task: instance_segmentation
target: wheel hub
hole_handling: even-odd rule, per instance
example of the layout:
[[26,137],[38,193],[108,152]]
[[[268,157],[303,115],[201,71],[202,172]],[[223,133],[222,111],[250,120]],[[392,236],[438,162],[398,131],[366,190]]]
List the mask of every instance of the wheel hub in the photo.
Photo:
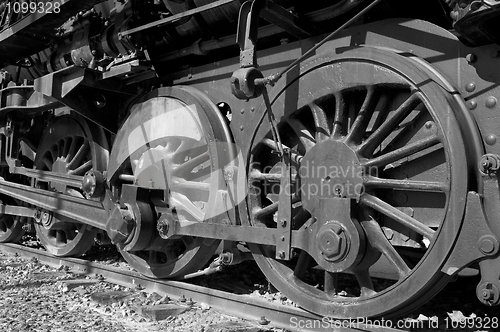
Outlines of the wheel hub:
[[335,222],[331,222],[324,225],[320,230],[317,235],[317,241],[318,247],[324,259],[331,262],[337,262],[341,260],[346,256],[349,251],[350,243],[349,235],[339,223]]
[[315,145],[311,150],[306,153],[301,163],[300,174],[302,186],[301,191],[304,208],[310,211],[314,210],[318,199],[325,199],[334,197],[345,198],[353,198],[358,199],[363,191],[362,169],[358,158],[355,152],[348,146],[344,142],[332,139],[328,139]]
[[311,214],[316,218],[317,222],[315,235],[312,241],[315,245],[315,250],[310,253],[315,259],[321,267],[330,272],[339,272],[349,270],[353,268],[360,262],[363,257],[365,246],[365,238],[363,230],[356,219],[351,216],[351,198],[330,198],[320,200],[318,206]]

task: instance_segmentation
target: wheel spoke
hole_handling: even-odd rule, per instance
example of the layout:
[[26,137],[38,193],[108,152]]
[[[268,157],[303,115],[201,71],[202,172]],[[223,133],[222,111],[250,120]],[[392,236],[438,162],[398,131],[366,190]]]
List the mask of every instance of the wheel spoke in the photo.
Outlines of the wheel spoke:
[[282,174],[278,173],[263,173],[259,171],[255,170],[254,170],[249,174],[249,178],[253,180],[267,181],[276,182],[280,182]]
[[205,151],[205,152],[195,157],[190,159],[182,164],[173,168],[172,173],[172,174],[177,176],[181,176],[192,171],[195,167],[200,166],[204,163],[210,159],[210,155],[209,151]]
[[412,155],[425,149],[431,147],[440,143],[441,141],[437,135],[433,135],[408,145],[402,147],[384,154],[375,158],[365,161],[361,165],[367,168],[372,167],[382,167],[390,163]]
[[398,189],[413,191],[427,191],[446,192],[450,189],[448,183],[433,181],[424,181],[406,180],[388,179],[384,179],[377,177],[372,176],[368,176],[364,182],[365,186],[370,187]]
[[67,156],[67,160],[72,160],[77,152],[78,146],[78,141],[76,137],[72,137],[71,136],[70,141],[68,152],[66,155]]
[[52,169],[53,162],[48,159],[47,154],[41,158],[42,163],[44,164],[47,169],[47,170],[51,171]]
[[306,128],[302,122],[298,120],[293,118],[288,118],[287,122],[293,130],[298,137],[300,141],[304,146],[306,150],[306,151],[314,147],[315,143],[315,138],[311,135],[310,131]]
[[294,268],[294,276],[302,280],[305,276],[306,272],[309,267],[312,260],[311,256],[304,250],[302,250],[299,255],[297,262]]
[[377,197],[370,195],[366,194],[360,197],[360,202],[363,204],[383,214],[404,226],[422,235],[432,241],[435,233],[436,232],[424,224],[413,218],[391,205],[383,201]]
[[338,273],[333,273],[325,270],[324,275],[324,288],[323,286],[324,291],[327,295],[332,296],[336,294],[337,293],[338,283]]
[[60,245],[64,245],[67,241],[65,232],[62,230],[56,230],[56,243]]
[[[286,145],[282,143],[282,148],[286,150],[288,150],[287,149],[291,151],[291,158],[299,164],[303,157],[304,156],[290,148]],[[267,138],[265,138],[261,140],[262,144],[266,145],[274,151],[279,151],[276,142],[271,139]]]
[[73,169],[76,165],[82,164],[81,163],[85,158],[90,150],[90,146],[87,140],[85,140],[85,141],[80,147],[72,159],[68,162],[67,167],[68,171],[69,170]]
[[210,184],[211,183],[180,180],[178,177],[171,185],[171,189],[174,190],[192,190],[209,191],[210,189]]
[[360,297],[364,298],[368,298],[375,295],[377,293],[374,289],[373,283],[371,279],[370,274],[368,269],[360,269],[354,271],[354,274],[357,280],[361,290],[361,294]]
[[204,219],[205,213],[199,208],[190,200],[184,195],[177,192],[173,193],[172,194],[172,203],[175,207],[178,210],[182,210],[187,212],[192,216],[198,221],[203,221]]
[[378,96],[375,92],[374,87],[368,87],[366,96],[362,106],[353,123],[346,137],[346,142],[354,142],[359,143],[364,136],[366,129],[371,118],[375,110],[375,108],[379,100]]
[[372,154],[377,147],[391,132],[397,125],[403,121],[405,117],[421,103],[420,97],[418,93],[413,93],[410,97],[397,108],[392,116],[380,125],[380,127],[376,129],[374,133],[370,135],[367,139],[359,148],[359,153],[366,156]]
[[[275,213],[278,209],[279,202],[275,202],[263,208],[255,210],[253,214],[255,220],[256,219],[261,219],[267,215]],[[294,193],[291,198],[291,203],[293,204],[298,202],[299,200],[298,196]]]
[[83,175],[88,171],[92,169],[92,160],[89,160],[87,161],[75,169],[73,170],[68,171],[68,174],[73,175]]
[[325,111],[319,106],[315,102],[308,105],[312,113],[314,120],[316,132],[315,134],[316,142],[320,142],[325,140],[329,138],[331,133],[330,132],[327,117]]
[[179,140],[181,141],[179,145],[175,148],[173,153],[172,154],[172,159],[175,160],[180,157],[184,158],[186,154],[188,154],[192,149],[191,143],[189,143],[184,139]]
[[[279,151],[278,147],[277,146],[276,142],[271,139],[267,138],[263,138],[265,139],[261,140],[262,143],[270,148],[275,151]],[[289,147],[283,144],[282,145],[283,149],[290,149]]]
[[278,209],[279,202],[275,202],[263,208],[259,209],[254,212],[254,218],[257,219],[261,219],[271,214],[275,213]]
[[62,155],[67,157],[68,156],[71,145],[72,138],[70,137],[65,137],[63,141],[63,150]]
[[377,222],[371,218],[368,220],[362,221],[361,223],[363,227],[370,242],[371,246],[379,250],[388,260],[396,269],[400,280],[407,276],[411,271],[411,270],[403,259],[384,235],[382,230]]
[[345,120],[347,110],[347,106],[341,94],[336,94],[335,97],[335,112],[332,132],[331,136],[334,138],[340,138],[342,135],[343,128],[346,122]]
[[53,144],[49,149],[48,151],[51,155],[52,159],[53,160],[55,161],[59,156],[57,149],[57,144]]

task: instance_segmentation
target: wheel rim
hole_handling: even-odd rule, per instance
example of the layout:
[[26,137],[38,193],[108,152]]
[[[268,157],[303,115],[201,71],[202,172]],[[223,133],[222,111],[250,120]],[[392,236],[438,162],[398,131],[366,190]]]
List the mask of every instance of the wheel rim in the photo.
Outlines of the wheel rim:
[[[108,148],[103,134],[96,128],[91,127],[80,116],[62,116],[54,120],[45,131],[38,148],[34,164],[37,169],[84,177],[85,172],[91,170],[104,171],[107,163],[108,155]],[[35,223],[35,227],[38,238],[46,250],[57,256],[78,256],[84,254],[94,243],[95,230],[90,226],[84,224],[72,222],[54,213],[52,220],[64,222],[53,225],[43,225]],[[81,198],[85,197],[80,188],[72,187],[56,183],[37,182],[37,187]]]
[[[115,141],[116,149],[112,150],[109,176],[111,184],[118,193],[124,183],[133,183],[142,187],[169,191],[169,205],[175,209],[180,222],[202,222],[217,216],[219,212],[216,205],[217,193],[223,179],[218,172],[230,157],[220,153],[216,142],[229,143],[229,133],[215,105],[199,91],[188,87],[173,87],[154,91],[143,98],[132,107],[130,115],[122,127]],[[164,240],[156,238],[154,248],[138,251],[121,251],[125,259],[137,270],[147,276],[161,278],[177,278],[200,269],[212,256],[220,241],[185,236],[174,239]]]
[[[297,249],[293,250],[295,258],[288,262],[276,260],[273,247],[252,246],[257,262],[270,281],[289,298],[306,309],[322,315],[343,318],[401,315],[424,303],[449,281],[449,276],[441,273],[440,269],[453,246],[461,225],[467,188],[467,172],[464,143],[450,105],[442,89],[405,58],[384,51],[361,49],[345,53],[341,57],[325,56],[305,67],[300,76],[273,99],[273,112],[284,114],[279,129],[284,144],[292,149],[292,173],[298,177],[293,189],[301,199],[294,205],[292,217],[294,229],[312,229],[321,209],[316,202],[327,201],[318,191],[314,195],[304,190],[304,186],[331,180],[331,194],[335,199],[353,202],[352,223],[360,227],[359,245],[353,240],[349,243],[360,251],[355,261],[343,266],[347,258],[329,265]],[[252,147],[249,173],[252,186],[248,200],[251,224],[276,228],[277,193],[269,190],[272,186],[260,173],[280,173],[279,159],[268,160],[275,147],[268,125],[264,120],[256,131]],[[363,175],[336,176],[312,176],[300,166],[306,161],[317,167],[327,165],[325,160],[335,162],[338,172],[346,171],[347,166],[358,167]],[[369,269],[380,255],[386,258],[397,276],[397,281],[385,284],[374,283]],[[363,189],[360,193],[335,192],[335,184],[345,189],[349,181]],[[343,290],[342,282],[352,277],[336,272],[346,270],[355,275],[354,289]],[[296,96],[287,95],[286,90],[298,93],[296,109],[284,109]],[[409,255],[402,255],[403,250],[414,256],[413,263]],[[339,223],[345,232],[348,223]],[[389,239],[390,235],[399,237],[398,241]],[[327,272],[325,264],[333,268]],[[315,287],[319,281],[321,290]]]

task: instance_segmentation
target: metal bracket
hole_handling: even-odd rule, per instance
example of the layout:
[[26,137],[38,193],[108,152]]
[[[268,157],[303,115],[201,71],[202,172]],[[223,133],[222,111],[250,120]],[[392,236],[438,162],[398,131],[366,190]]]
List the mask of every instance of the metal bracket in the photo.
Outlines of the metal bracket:
[[276,259],[289,260],[291,255],[291,245],[292,217],[291,185],[292,181],[291,176],[292,176],[290,167],[291,159],[291,151],[287,149],[284,152],[282,156],[282,173],[280,183],[280,190],[278,207],[277,226],[279,234],[279,240],[276,244]]
[[237,43],[240,47],[240,65],[242,68],[251,67],[258,67],[256,59],[256,44],[258,37],[258,27],[260,16],[269,22],[276,25],[295,36],[299,38],[305,38],[313,35],[313,29],[303,22],[295,15],[279,5],[269,0],[255,0],[253,1],[247,1],[241,6],[239,15],[237,35],[236,39]]
[[441,271],[449,275],[453,275],[463,268],[483,258],[491,257],[497,255],[499,248],[499,242],[497,238],[489,227],[486,219],[481,201],[480,195],[474,192],[469,192],[467,198],[466,212],[463,225],[453,251]]

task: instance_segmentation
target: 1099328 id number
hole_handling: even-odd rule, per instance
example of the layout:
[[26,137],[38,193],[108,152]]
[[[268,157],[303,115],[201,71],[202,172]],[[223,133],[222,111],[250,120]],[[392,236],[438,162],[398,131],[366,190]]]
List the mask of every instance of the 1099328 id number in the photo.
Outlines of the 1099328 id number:
[[60,13],[61,9],[61,4],[58,2],[46,2],[24,1],[22,2],[18,1],[13,2],[7,2],[5,5],[5,9],[10,12],[17,14],[29,14],[38,13],[42,14],[47,13]]
[[464,317],[460,319],[455,320],[448,317],[444,319],[445,323],[446,329],[477,329],[475,328],[482,329],[493,329],[497,330],[500,326],[500,322],[498,317]]

